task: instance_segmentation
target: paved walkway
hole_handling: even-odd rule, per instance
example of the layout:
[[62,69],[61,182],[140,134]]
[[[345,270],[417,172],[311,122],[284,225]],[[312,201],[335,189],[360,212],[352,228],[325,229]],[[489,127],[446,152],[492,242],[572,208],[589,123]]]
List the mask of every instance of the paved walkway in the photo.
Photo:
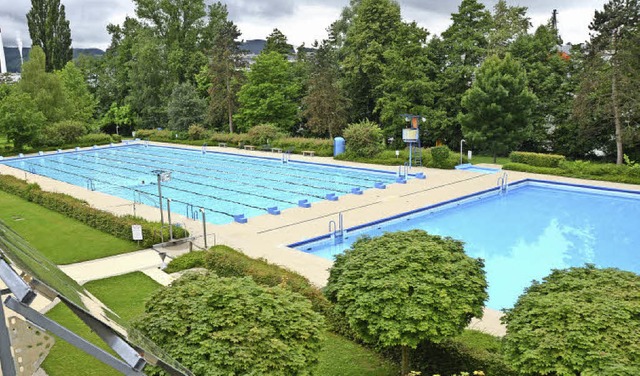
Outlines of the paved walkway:
[[[369,189],[361,195],[344,195],[337,202],[325,201],[316,203],[309,209],[295,207],[283,210],[281,215],[275,216],[267,214],[249,219],[248,224],[206,225],[209,247],[215,242],[237,249],[254,258],[262,258],[300,273],[318,286],[325,286],[332,261],[287,247],[291,243],[326,234],[329,221],[336,220],[339,214],[343,213],[345,229],[350,227],[452,199],[496,187],[497,174],[487,175],[469,171],[442,170],[419,167],[413,169],[412,173],[423,172],[428,176],[426,180],[411,179],[405,184],[391,184],[385,190]],[[158,269],[162,262],[154,250],[146,250],[128,254],[61,267],[80,282],[141,270],[163,284],[169,283],[171,278]],[[131,201],[89,190],[1,165],[0,172],[38,183],[45,190],[63,192],[85,200],[95,207],[118,214],[134,214],[150,220],[159,220],[159,209],[143,205],[133,205]],[[640,191],[640,186],[521,173],[509,171],[509,182],[532,178],[628,189]],[[486,310],[485,319],[471,323],[474,327],[499,335],[504,333],[504,327],[499,323],[500,311]],[[203,246],[203,224],[176,213],[172,213],[173,222],[183,222],[192,235],[201,237],[196,241]],[[330,158],[295,156],[291,159],[371,168],[372,166],[334,160]],[[273,157],[273,153],[232,149],[233,153],[269,156]],[[229,148],[208,147],[208,150],[230,152]],[[375,166],[375,168],[397,171],[397,167]]]

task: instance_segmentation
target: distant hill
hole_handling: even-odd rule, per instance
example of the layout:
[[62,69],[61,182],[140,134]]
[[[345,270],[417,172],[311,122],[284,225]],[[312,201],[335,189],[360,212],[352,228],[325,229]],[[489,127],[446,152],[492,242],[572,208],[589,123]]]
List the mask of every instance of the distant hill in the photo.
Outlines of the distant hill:
[[[21,71],[20,66],[20,56],[18,47],[4,47],[5,56],[7,64],[7,71],[13,73],[17,73]],[[95,56],[100,56],[104,54],[104,51],[96,48],[76,48],[78,49],[73,49],[74,59],[83,54]],[[31,48],[29,47],[25,47],[22,49],[24,61],[27,61]]]
[[254,39],[256,40],[247,40],[240,44],[240,49],[248,51],[248,54],[257,55],[263,50],[266,44],[266,40],[258,39]]

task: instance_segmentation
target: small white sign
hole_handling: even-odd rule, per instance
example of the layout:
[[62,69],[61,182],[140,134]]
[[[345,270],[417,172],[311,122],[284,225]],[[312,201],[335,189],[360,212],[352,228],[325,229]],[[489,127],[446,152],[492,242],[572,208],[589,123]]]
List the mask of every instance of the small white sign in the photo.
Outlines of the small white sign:
[[142,226],[140,225],[133,225],[131,226],[132,232],[133,240],[143,240]]

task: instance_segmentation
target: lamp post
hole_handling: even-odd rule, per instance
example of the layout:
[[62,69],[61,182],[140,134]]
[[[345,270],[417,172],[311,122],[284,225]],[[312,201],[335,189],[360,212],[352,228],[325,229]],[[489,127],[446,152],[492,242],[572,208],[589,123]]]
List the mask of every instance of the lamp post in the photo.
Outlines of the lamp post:
[[208,248],[207,239],[206,224],[205,209],[201,207],[200,210],[201,214],[202,212],[203,231],[204,246],[205,250]]
[[119,135],[119,127],[120,126],[116,125],[116,134]]
[[463,139],[461,139],[460,144],[460,164],[462,164],[463,160],[463,143],[465,143],[467,142]]
[[171,172],[164,170],[153,170],[152,172],[157,175],[157,180],[159,200],[159,205],[161,220],[161,229],[164,228],[164,220],[163,207],[162,196],[161,183],[170,181],[171,177]]

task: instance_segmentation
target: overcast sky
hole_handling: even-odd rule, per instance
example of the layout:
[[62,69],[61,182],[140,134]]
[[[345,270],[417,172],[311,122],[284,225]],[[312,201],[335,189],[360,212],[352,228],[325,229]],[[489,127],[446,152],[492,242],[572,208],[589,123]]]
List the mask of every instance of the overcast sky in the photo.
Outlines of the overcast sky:
[[[314,40],[327,38],[326,28],[339,17],[341,9],[348,4],[350,0],[227,0],[230,17],[241,29],[243,39],[264,39],[275,28],[280,29],[295,47],[305,42],[308,47]],[[127,15],[134,16],[134,6],[132,0],[62,0],[70,25],[74,47],[82,48],[93,47],[104,49],[109,45],[109,36],[105,27],[110,23],[121,23]],[[528,6],[528,14],[535,28],[549,19],[554,8],[558,10],[559,30],[564,42],[581,43],[588,39],[588,26],[593,17],[594,11],[602,9],[605,0],[522,0],[516,1],[506,0],[511,5]],[[400,0],[403,17],[409,21],[415,20],[419,25],[426,28],[433,34],[439,34],[449,26],[451,13],[456,11],[460,1],[440,0]],[[5,46],[16,46],[20,37],[25,47],[31,45],[26,19],[26,14],[30,7],[30,0],[3,0],[0,9],[0,25]],[[487,7],[491,8],[498,0],[481,0]]]

